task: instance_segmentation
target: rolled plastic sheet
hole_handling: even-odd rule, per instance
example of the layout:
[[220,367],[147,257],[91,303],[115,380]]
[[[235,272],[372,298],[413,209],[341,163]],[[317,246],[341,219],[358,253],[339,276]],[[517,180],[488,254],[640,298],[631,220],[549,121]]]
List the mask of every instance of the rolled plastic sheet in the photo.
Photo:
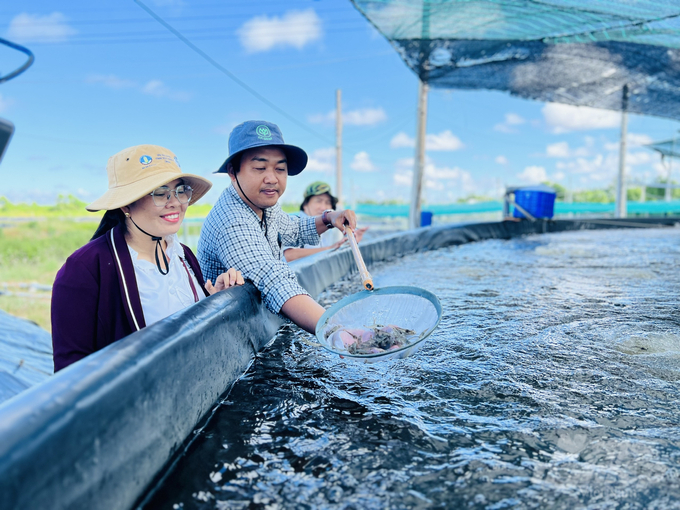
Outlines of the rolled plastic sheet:
[[250,284],[221,292],[119,341],[60,371],[46,381],[31,388],[0,405],[0,509],[36,508],[55,509],[129,509],[167,462],[180,448],[199,422],[246,369],[256,353],[273,338],[283,321],[262,307],[259,292]]
[[[404,358],[414,353],[434,330],[441,320],[442,308],[438,298],[431,292],[417,287],[403,286],[395,286],[376,289],[372,291],[362,291],[343,298],[328,309],[321,318],[316,328],[316,336],[319,343],[328,351],[356,361],[373,362],[397,358]],[[348,328],[369,328],[377,325],[384,326],[393,325],[416,332],[412,339],[399,349],[370,354],[351,354],[345,349],[339,349],[331,344],[326,336],[328,332],[339,327]]]
[[48,379],[53,372],[52,347],[50,334],[39,326],[31,322],[0,311],[0,403],[10,398],[32,386]]

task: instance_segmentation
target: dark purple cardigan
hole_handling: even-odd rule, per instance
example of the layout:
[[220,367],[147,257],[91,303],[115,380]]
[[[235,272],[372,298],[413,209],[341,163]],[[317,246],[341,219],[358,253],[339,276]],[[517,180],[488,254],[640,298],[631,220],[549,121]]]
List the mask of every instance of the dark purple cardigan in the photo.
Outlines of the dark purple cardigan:
[[[136,331],[145,327],[144,316],[137,286],[133,263],[121,228],[117,227],[102,236],[89,242],[70,256],[57,274],[52,292],[51,313],[54,368],[55,372],[116,341]],[[192,269],[206,296],[208,295],[197,259],[188,247],[182,245],[186,260]]]

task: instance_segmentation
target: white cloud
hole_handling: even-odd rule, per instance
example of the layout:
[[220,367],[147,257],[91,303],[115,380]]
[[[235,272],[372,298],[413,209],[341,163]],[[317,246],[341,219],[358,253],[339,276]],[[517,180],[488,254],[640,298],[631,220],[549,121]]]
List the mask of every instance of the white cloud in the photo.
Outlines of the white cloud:
[[563,133],[571,131],[582,130],[615,128],[620,125],[621,114],[617,112],[586,107],[579,107],[570,105],[555,103],[547,103],[542,110],[546,122],[554,133]]
[[398,172],[394,174],[393,179],[395,184],[401,186],[412,186],[413,172],[412,170],[407,170],[402,172]]
[[[450,130],[446,130],[438,134],[430,134],[426,135],[426,150],[433,151],[453,151],[461,149],[465,146],[458,137],[453,134]],[[415,147],[415,139],[409,137],[405,132],[400,132],[393,137],[390,143],[390,148],[401,148],[406,147],[411,148]]]
[[407,135],[405,132],[400,132],[394,136],[390,142],[390,148],[411,148],[415,147],[415,140]]
[[326,147],[328,148],[317,149],[309,155],[308,163],[305,169],[308,172],[312,172],[333,173],[335,170],[335,157],[336,153],[334,147]]
[[551,178],[552,181],[561,181],[565,179],[566,175],[562,172],[558,171],[559,172],[554,173]]
[[[387,120],[387,115],[383,108],[379,107],[377,108],[369,108],[359,109],[343,112],[342,119],[344,125],[371,126]],[[332,110],[325,114],[316,114],[308,116],[309,123],[318,123],[331,124],[335,122],[336,116],[335,110]]]
[[92,84],[100,84],[113,89],[133,88],[143,93],[157,97],[167,98],[178,101],[188,101],[193,97],[191,93],[171,89],[160,80],[150,80],[142,86],[135,81],[126,79],[111,74],[109,75],[91,75],[87,77],[85,81]]
[[241,26],[237,32],[239,36],[241,43],[248,53],[252,53],[268,51],[276,47],[293,47],[300,50],[309,43],[319,40],[322,35],[321,20],[313,9],[308,9],[303,11],[288,11],[281,17],[275,16],[269,17],[265,15],[252,18]]
[[142,92],[158,97],[164,97],[180,101],[187,101],[191,99],[191,94],[187,93],[188,92],[175,91],[166,86],[161,80],[151,80],[142,87]]
[[7,32],[7,38],[20,42],[63,42],[78,32],[68,25],[66,16],[59,12],[55,12],[45,16],[33,15],[26,13],[22,13],[14,17],[10,22],[9,28]]
[[518,114],[512,113],[505,114],[505,119],[503,123],[496,124],[494,127],[494,130],[506,133],[513,133],[518,132],[511,126],[516,126],[524,124],[526,120]]
[[[628,133],[626,139],[628,147],[637,147],[653,143],[653,139],[647,135],[643,134]],[[620,142],[612,142],[604,144],[604,148],[609,151],[618,151],[620,147]]]
[[463,143],[461,142],[459,138],[452,134],[451,130],[446,130],[439,134],[428,134],[426,137],[426,149],[434,151],[455,151],[464,147]]
[[504,156],[502,155],[500,155],[495,158],[495,162],[501,165],[506,165],[509,163],[508,159]]
[[647,145],[653,143],[653,139],[649,136],[645,134],[628,133],[626,138],[629,146],[633,147],[634,146],[640,146]]
[[343,124],[350,125],[374,125],[386,120],[387,116],[385,112],[382,108],[366,108],[364,109],[354,110],[346,112],[343,112]]
[[546,155],[549,157],[564,158],[569,157],[570,152],[569,150],[569,146],[567,142],[559,142],[557,143],[551,144],[546,147]]
[[[426,158],[424,173],[424,184],[427,189],[441,190],[455,186],[464,192],[470,192],[474,190],[474,182],[470,173],[458,167],[439,167],[434,164],[430,158]],[[393,178],[394,184],[400,186],[412,186],[414,158],[404,158],[397,161],[397,168]]]
[[585,137],[585,146],[580,147],[575,149],[571,149],[568,143],[565,141],[547,145],[546,150],[546,156],[556,158],[586,157],[591,154],[591,150],[594,144],[594,139],[591,137]]
[[120,78],[112,74],[108,75],[91,75],[86,78],[86,83],[93,83],[102,84],[110,88],[117,89],[132,87],[138,86],[135,81]]
[[626,165],[634,166],[652,163],[653,159],[653,154],[650,152],[630,152],[626,154]]
[[371,160],[369,155],[366,151],[361,151],[355,155],[351,164],[350,163],[350,167],[355,170],[361,172],[372,172],[378,170],[378,169]]
[[[600,183],[613,180],[618,173],[619,163],[619,157],[617,152],[611,152],[606,154],[597,154],[591,158],[578,158],[568,161],[558,161],[555,166],[559,171],[563,171],[569,174],[577,174],[584,175],[580,182],[585,183],[589,182]],[[640,151],[628,154],[626,160],[627,174],[631,179],[634,175],[633,171],[634,167],[648,165],[658,171],[656,165],[651,163],[654,161],[653,154]]]
[[529,166],[524,169],[524,171],[516,176],[520,179],[525,182],[532,183],[538,183],[543,182],[547,180],[547,174],[545,168],[540,166]]

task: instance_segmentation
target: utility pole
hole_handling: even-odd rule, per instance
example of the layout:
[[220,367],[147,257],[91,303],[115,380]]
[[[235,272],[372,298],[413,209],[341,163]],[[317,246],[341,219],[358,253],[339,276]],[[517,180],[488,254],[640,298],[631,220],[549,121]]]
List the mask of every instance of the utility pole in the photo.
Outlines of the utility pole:
[[419,80],[418,112],[417,113],[418,120],[416,146],[416,157],[415,157],[409,223],[410,228],[419,228],[421,225],[421,210],[422,186],[424,175],[426,143],[427,108],[428,84]]
[[619,218],[623,218],[627,217],[627,197],[625,168],[626,150],[627,126],[627,112],[629,96],[629,89],[628,85],[624,85],[622,93],[622,112],[621,127],[620,150],[619,172],[618,173],[616,194],[615,213],[615,217]]
[[430,37],[429,27],[430,23],[430,4],[427,0],[423,2],[420,53],[421,65],[423,69],[419,77],[417,121],[416,148],[412,186],[411,203],[409,214],[409,228],[417,228],[421,227],[421,212],[422,184],[424,175],[426,144],[427,114],[427,99],[429,87],[427,80],[427,66],[429,58],[429,49],[427,41]]
[[336,183],[335,190],[338,200],[338,204],[343,203],[342,184],[342,129],[343,125],[342,120],[341,90],[337,88],[336,93]]

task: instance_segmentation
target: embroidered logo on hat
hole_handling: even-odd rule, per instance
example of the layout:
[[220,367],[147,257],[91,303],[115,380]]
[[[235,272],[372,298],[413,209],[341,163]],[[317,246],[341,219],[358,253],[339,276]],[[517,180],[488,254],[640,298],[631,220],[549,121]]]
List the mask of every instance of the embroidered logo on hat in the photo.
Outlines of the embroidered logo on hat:
[[141,156],[139,161],[144,165],[147,165],[151,163],[152,162],[152,158],[151,157],[147,155],[142,155],[144,156]]
[[264,140],[272,140],[272,136],[269,128],[265,125],[260,125],[256,128],[256,132],[257,134],[259,139]]
[[177,165],[177,166],[181,168],[181,164],[180,166],[177,156],[176,157],[175,155],[174,160]]

